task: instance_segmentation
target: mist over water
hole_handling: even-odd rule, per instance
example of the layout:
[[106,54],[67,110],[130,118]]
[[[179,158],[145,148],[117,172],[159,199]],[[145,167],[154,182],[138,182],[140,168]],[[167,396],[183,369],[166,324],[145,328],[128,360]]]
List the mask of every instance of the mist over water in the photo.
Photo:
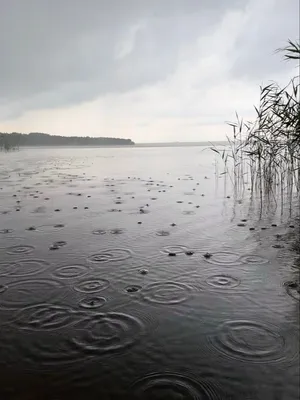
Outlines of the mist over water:
[[243,194],[234,195],[229,178],[222,174],[221,161],[216,162],[214,153],[200,146],[194,147],[164,147],[22,149],[18,152],[0,153],[0,396],[4,399],[121,399],[274,399],[295,400],[299,398],[299,292],[289,284],[299,272],[293,265],[293,254],[288,248],[295,228],[289,226],[289,206],[281,210],[270,200],[263,218],[259,220],[260,208],[246,187]]

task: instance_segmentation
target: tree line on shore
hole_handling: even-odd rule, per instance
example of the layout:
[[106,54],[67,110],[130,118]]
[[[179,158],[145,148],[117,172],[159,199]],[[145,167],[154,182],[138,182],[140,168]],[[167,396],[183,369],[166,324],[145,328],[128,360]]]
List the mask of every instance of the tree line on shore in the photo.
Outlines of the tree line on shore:
[[42,133],[34,133],[25,134],[14,132],[12,133],[0,133],[0,149],[7,151],[10,150],[17,149],[22,146],[93,146],[102,146],[125,145],[134,145],[134,142],[130,139],[113,138],[105,137],[80,137],[72,136],[68,137],[64,136],[59,136]]

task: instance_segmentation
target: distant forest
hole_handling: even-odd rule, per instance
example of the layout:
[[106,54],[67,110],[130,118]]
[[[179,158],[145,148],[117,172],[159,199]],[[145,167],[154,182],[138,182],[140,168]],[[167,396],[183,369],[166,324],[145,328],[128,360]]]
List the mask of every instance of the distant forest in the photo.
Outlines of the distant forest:
[[77,137],[73,136],[69,137],[51,135],[43,133],[33,133],[25,134],[13,132],[14,133],[0,133],[0,149],[8,150],[12,149],[16,149],[22,146],[89,146],[124,145],[133,145],[135,144],[132,140],[128,139],[113,138],[101,137]]

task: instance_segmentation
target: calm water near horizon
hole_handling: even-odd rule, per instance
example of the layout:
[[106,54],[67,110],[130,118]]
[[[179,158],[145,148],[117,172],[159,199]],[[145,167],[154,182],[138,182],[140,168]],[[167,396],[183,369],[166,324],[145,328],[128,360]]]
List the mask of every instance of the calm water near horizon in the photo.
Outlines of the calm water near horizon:
[[271,201],[263,219],[259,221],[259,207],[246,189],[242,196],[234,196],[229,180],[219,175],[222,171],[221,161],[216,168],[215,154],[204,147],[158,147],[99,148],[40,148],[0,154],[0,398],[29,400],[92,399],[208,399],[299,400],[299,293],[285,283],[293,280],[298,272],[293,265],[293,255],[289,249],[289,241],[294,231],[287,217],[288,206],[282,215]]

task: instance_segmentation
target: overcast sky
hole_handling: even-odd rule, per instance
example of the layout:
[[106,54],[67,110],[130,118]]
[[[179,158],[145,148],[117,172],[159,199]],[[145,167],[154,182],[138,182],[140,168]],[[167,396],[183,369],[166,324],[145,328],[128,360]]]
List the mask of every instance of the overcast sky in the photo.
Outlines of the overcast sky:
[[299,0],[0,0],[0,132],[29,132],[34,131],[65,135],[129,137],[138,142],[195,141],[224,139],[229,130],[224,121],[233,120],[235,111],[246,118],[253,117],[253,106],[259,99],[259,85],[274,80],[285,83],[295,72],[295,65],[283,61],[281,56],[273,52],[289,39],[299,39]]

